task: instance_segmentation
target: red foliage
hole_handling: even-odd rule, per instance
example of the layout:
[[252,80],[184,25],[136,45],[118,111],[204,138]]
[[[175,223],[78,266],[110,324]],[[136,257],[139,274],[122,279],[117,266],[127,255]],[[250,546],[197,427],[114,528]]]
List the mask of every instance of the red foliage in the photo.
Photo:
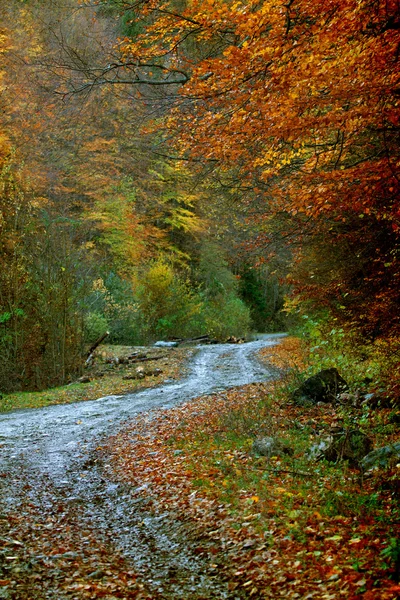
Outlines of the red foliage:
[[[294,234],[295,242],[303,245],[302,259],[303,269],[292,271],[300,294],[337,311],[343,320],[372,338],[399,335],[400,323],[398,312],[400,281],[399,255],[400,215],[399,190],[399,56],[400,32],[397,0],[340,0],[299,0],[281,4],[269,0],[217,3],[211,0],[190,2],[179,15],[174,3],[152,1],[138,5],[138,17],[148,24],[137,38],[121,40],[121,51],[126,62],[136,61],[136,77],[169,84],[173,81],[182,83],[167,126],[175,132],[175,147],[179,154],[213,162],[222,174],[234,169],[258,200],[262,212],[276,217],[285,213],[302,228]],[[155,63],[163,65],[162,69],[150,69]]]

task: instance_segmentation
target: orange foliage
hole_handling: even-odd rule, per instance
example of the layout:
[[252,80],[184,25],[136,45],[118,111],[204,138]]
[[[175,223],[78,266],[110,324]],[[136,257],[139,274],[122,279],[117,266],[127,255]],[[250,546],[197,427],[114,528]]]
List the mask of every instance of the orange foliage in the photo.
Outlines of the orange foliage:
[[[336,264],[326,257],[323,277],[308,268],[309,274],[294,272],[294,280],[302,294],[339,311],[340,317],[372,338],[400,333],[398,312],[400,277],[398,246],[400,230],[399,175],[399,55],[400,32],[397,0],[327,0],[299,0],[282,3],[254,0],[221,2],[193,0],[178,14],[174,2],[151,1],[137,5],[138,19],[147,25],[137,37],[120,40],[120,48],[125,64],[135,63],[135,82],[144,80],[159,84],[181,83],[167,123],[176,151],[182,155],[213,162],[223,174],[234,168],[268,216],[287,214],[309,239],[313,238],[317,263],[331,244],[337,251]],[[299,260],[304,263],[304,256],[299,251]]]
[[306,356],[303,348],[302,347],[300,339],[295,337],[287,337],[280,340],[280,343],[272,348],[267,347],[260,351],[260,355],[266,362],[282,370],[296,369],[300,371],[306,369]]

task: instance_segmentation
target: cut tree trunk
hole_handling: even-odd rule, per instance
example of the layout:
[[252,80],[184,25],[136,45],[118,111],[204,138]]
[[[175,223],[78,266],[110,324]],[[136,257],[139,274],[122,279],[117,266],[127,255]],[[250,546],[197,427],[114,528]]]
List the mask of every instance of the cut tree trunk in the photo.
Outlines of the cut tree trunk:
[[88,352],[87,352],[85,364],[86,368],[90,363],[93,357],[93,354],[96,349],[104,340],[109,334],[108,330],[105,333],[96,340],[90,348]]
[[141,362],[154,361],[159,360],[164,358],[168,358],[168,356],[166,355],[159,355],[161,356],[149,357],[141,357],[129,359],[129,363],[137,363]]

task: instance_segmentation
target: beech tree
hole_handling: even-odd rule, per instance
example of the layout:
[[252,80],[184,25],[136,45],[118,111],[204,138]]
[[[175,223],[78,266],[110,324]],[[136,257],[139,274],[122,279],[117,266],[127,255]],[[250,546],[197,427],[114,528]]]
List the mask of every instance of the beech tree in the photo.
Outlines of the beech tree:
[[299,292],[331,307],[347,322],[372,338],[399,334],[399,271],[398,238],[400,229],[398,128],[399,80],[398,57],[399,38],[398,1],[345,0],[341,2],[297,0],[285,3],[247,1],[237,2],[192,1],[184,4],[153,1],[131,3],[117,2],[120,11],[126,10],[137,25],[134,36],[128,35],[119,41],[120,61],[113,68],[116,83],[124,78],[141,89],[145,86],[169,86],[168,102],[172,109],[166,124],[168,139],[178,156],[215,164],[221,176],[228,175],[233,167],[263,205],[267,214],[285,214],[305,223],[295,243],[302,242],[297,258],[307,255],[308,264],[312,258],[312,246],[329,256],[328,246],[333,245],[339,250],[330,269],[324,269],[324,277],[318,277],[318,261],[314,262],[308,277],[299,277],[301,270],[292,271]]

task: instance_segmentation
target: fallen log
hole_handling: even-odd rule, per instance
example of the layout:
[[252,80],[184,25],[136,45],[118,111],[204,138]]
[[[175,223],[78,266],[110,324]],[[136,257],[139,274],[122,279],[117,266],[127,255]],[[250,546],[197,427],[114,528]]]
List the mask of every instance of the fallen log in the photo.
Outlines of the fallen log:
[[141,362],[154,361],[159,360],[164,358],[168,358],[168,356],[166,355],[160,355],[162,356],[150,357],[142,357],[134,358],[129,360],[129,363],[137,363]]
[[175,340],[178,346],[179,345],[185,343],[196,342],[200,342],[205,341],[203,342],[211,341],[210,336],[208,334],[204,335],[190,338]]
[[109,331],[107,331],[94,342],[87,353],[87,359],[94,351],[103,341],[109,334]]
[[109,333],[107,330],[105,333],[96,340],[90,348],[86,355],[85,367],[89,366],[93,358],[93,354],[97,347],[103,342],[106,337],[108,337]]

